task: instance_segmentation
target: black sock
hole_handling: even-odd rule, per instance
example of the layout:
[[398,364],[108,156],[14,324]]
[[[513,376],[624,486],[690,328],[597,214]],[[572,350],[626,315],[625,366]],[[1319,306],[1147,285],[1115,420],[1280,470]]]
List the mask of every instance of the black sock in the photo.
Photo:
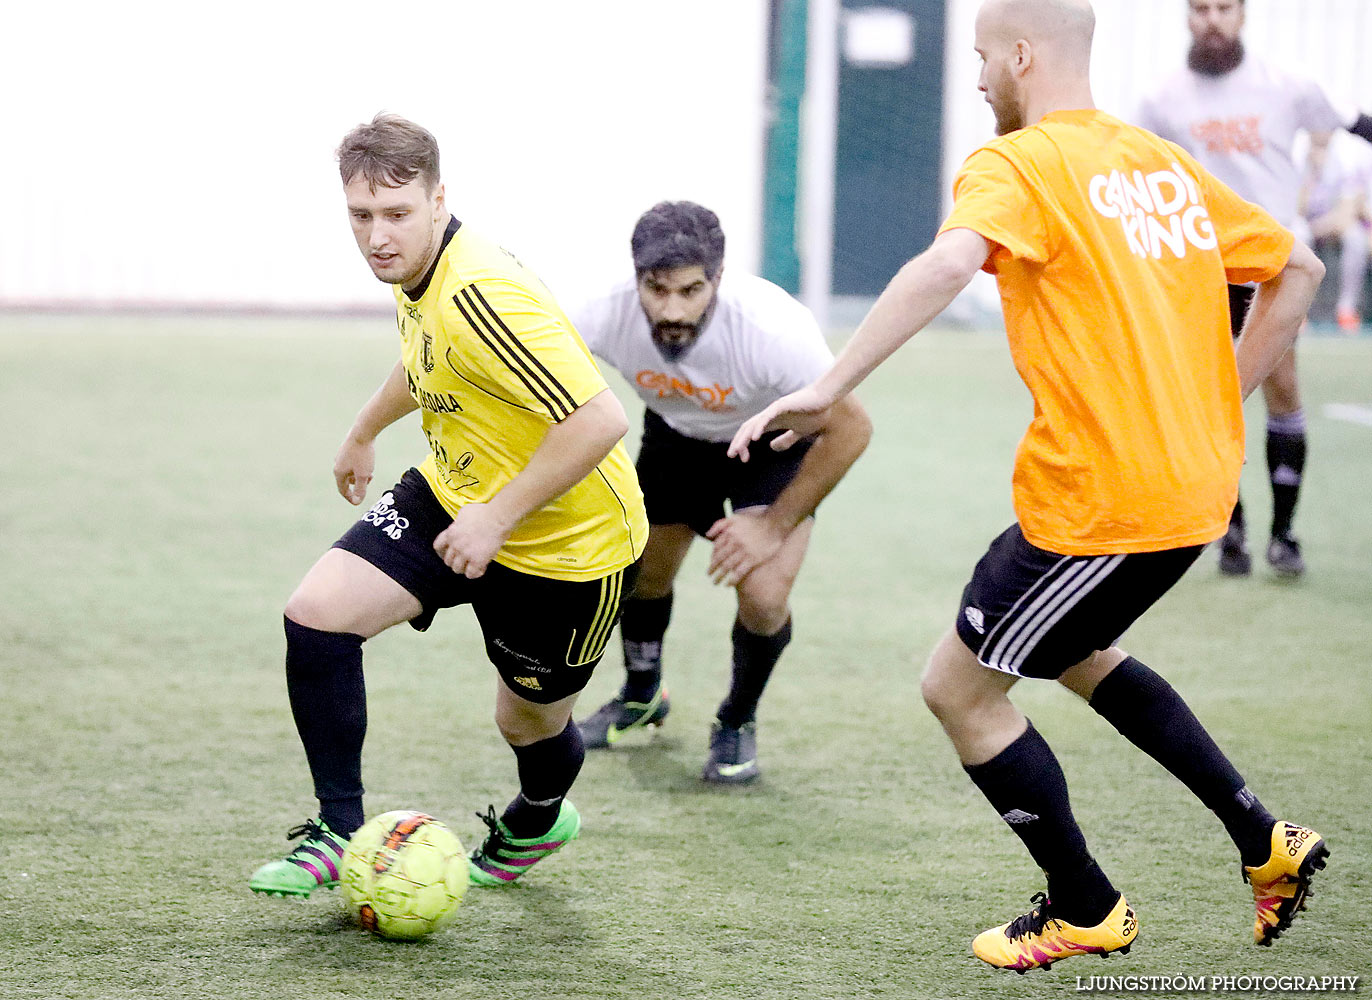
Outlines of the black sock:
[[1290,533],[1301,485],[1306,457],[1307,445],[1303,413],[1297,413],[1269,419],[1266,440],[1266,455],[1273,498],[1273,512],[1271,532],[1273,537],[1284,537]]
[[1229,524],[1233,528],[1237,528],[1240,534],[1246,534],[1246,528],[1244,511],[1241,498],[1236,498],[1235,505],[1232,512]]
[[362,664],[363,637],[354,634],[322,632],[285,618],[287,687],[292,712],[306,755],[320,807],[320,816],[336,835],[346,840],[363,823],[361,752],[367,725],[366,698]]
[[775,634],[765,636],[751,632],[737,618],[732,631],[732,672],[730,689],[716,715],[725,727],[738,728],[754,719],[759,701],[771,674],[782,653],[792,639],[792,623],[790,617]]
[[662,665],[662,642],[671,617],[673,594],[670,592],[659,598],[630,598],[623,603],[620,626],[626,672],[626,680],[620,696],[630,702],[646,702],[652,698],[661,683]]
[[549,832],[556,822],[562,802],[578,775],[585,757],[585,751],[579,729],[571,721],[559,735],[525,746],[512,748],[517,760],[520,791],[507,807],[501,818],[513,836],[524,840]]
[[965,771],[1024,844],[1048,880],[1048,893],[1054,915],[1077,926],[1092,926],[1103,921],[1120,896],[1090,854],[1071,810],[1066,782],[1059,763],[1048,744],[1030,723],[1025,733],[987,763],[965,766]]
[[1242,778],[1178,694],[1166,680],[1133,657],[1127,657],[1097,685],[1089,705],[1116,728],[1123,736],[1166,768],[1218,816],[1241,853],[1245,865],[1264,865],[1270,856],[1270,834],[1275,820],[1247,788]]

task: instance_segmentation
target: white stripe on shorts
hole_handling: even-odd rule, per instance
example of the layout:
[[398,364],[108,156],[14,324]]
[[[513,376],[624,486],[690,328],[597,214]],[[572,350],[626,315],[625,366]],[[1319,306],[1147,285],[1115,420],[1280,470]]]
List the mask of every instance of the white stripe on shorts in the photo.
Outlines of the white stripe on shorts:
[[[1020,599],[990,633],[978,654],[979,661],[985,666],[1019,676],[1023,665],[1047,632],[1125,560],[1124,553],[1083,558],[1066,558],[1058,562],[1032,587]],[[1020,610],[1027,599],[1028,606]]]

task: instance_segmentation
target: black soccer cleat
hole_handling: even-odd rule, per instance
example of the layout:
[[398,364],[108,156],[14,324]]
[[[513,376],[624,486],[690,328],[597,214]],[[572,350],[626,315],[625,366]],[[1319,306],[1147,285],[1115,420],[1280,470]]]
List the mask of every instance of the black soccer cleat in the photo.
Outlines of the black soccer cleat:
[[756,722],[750,721],[737,728],[730,727],[717,720],[711,729],[709,754],[702,772],[702,779],[708,782],[726,784],[745,784],[756,780],[760,775],[757,757]]
[[1266,550],[1266,560],[1278,576],[1293,578],[1303,575],[1306,569],[1299,543],[1290,533],[1272,537]]
[[1228,576],[1249,576],[1252,570],[1252,559],[1247,547],[1244,529],[1239,525],[1231,523],[1225,534],[1220,540],[1219,557],[1219,567],[1221,574]]
[[670,699],[665,685],[659,685],[652,697],[644,701],[627,701],[622,691],[590,716],[577,723],[584,745],[588,749],[612,746],[628,733],[648,726],[661,727],[670,711]]

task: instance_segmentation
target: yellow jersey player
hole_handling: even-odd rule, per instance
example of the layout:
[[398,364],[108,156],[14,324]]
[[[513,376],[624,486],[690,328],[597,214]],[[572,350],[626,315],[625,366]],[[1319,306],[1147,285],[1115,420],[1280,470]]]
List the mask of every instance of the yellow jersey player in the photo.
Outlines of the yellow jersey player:
[[499,673],[495,722],[516,756],[520,789],[500,816],[492,805],[482,817],[490,833],[470,859],[474,883],[505,886],[579,833],[580,817],[566,797],[585,756],[571,708],[601,657],[618,617],[621,599],[633,586],[649,529],[640,490],[622,441],[628,418],[567,318],[542,283],[510,254],[464,226],[449,213],[439,175],[439,149],[430,132],[398,116],[381,115],[347,134],[337,152],[349,215],[358,246],[377,278],[394,286],[402,357],[359,414],[336,455],[334,473],[338,490],[351,504],[361,504],[372,478],[376,434],[418,408],[430,454],[383,495],[306,574],[284,609],[288,696],[319,800],[319,814],[287,835],[301,841],[285,858],[265,864],[250,878],[253,891],[297,897],[337,883],[343,848],[363,818],[360,760],[367,719],[361,650],[364,641],[403,621],[423,632],[440,608],[471,604],[484,635],[487,655]]
[[[1117,638],[1176,582],[1209,543],[1225,534],[1243,459],[1242,398],[1257,387],[1292,343],[1324,270],[1316,257],[1268,214],[1219,182],[1179,147],[1095,109],[1088,78],[1094,13],[1087,0],[986,0],[976,18],[976,49],[982,60],[980,87],[995,114],[999,136],[969,156],[954,184],[954,206],[931,247],[898,272],[827,374],[743,424],[731,448],[740,455],[768,426],[803,430],[946,306],[980,268],[997,276],[1013,362],[1034,398],[1034,416],[1016,453],[1013,490],[1017,522],[992,542],[965,588],[956,622],[933,651],[921,689],[971,778],[1045,872],[1048,890],[1028,913],[976,936],[972,951],[990,965],[1022,972],[1078,955],[1128,951],[1138,933],[1136,914],[1093,858],[1071,811],[1063,771],[1048,744],[1007,695],[1021,677],[1056,679],[1168,770],[1217,815],[1237,847],[1253,894],[1255,943],[1271,944],[1303,906],[1311,877],[1329,853],[1318,833],[1270,815],[1179,695],[1162,677],[1115,645]],[[1259,285],[1237,352],[1230,348],[1226,281]]]

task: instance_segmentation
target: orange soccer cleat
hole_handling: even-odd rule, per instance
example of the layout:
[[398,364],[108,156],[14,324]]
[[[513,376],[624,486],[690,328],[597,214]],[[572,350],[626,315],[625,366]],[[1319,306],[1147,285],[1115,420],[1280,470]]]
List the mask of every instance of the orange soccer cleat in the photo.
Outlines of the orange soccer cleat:
[[1079,927],[1052,916],[1050,902],[1044,893],[1033,895],[1034,909],[1008,923],[981,933],[973,940],[973,952],[980,959],[997,968],[1010,969],[1022,974],[1033,968],[1050,968],[1053,962],[1085,954],[1098,954],[1104,957],[1113,952],[1127,954],[1138,935],[1138,923],[1134,912],[1122,895],[1102,923],[1087,927]]
[[1310,880],[1315,872],[1325,867],[1329,852],[1320,835],[1313,830],[1279,820],[1273,827],[1271,838],[1271,855],[1264,865],[1256,867],[1241,866],[1242,876],[1252,887],[1256,910],[1253,941],[1260,946],[1268,946],[1289,926],[1299,911],[1304,910],[1310,893]]

